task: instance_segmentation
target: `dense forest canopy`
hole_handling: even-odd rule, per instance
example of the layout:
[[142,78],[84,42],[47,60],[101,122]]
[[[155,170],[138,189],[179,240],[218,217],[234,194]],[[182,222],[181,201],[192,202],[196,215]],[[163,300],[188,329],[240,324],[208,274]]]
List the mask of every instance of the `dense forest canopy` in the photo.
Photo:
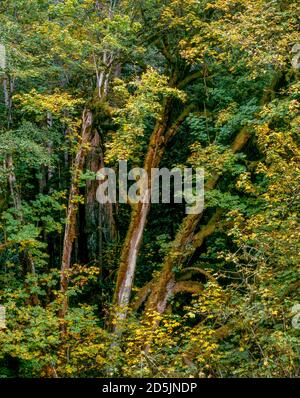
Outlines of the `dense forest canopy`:
[[[0,302],[3,320],[0,324],[0,377],[296,377],[300,375],[299,347],[300,231],[299,217],[300,199],[300,9],[298,0],[23,0],[2,0],[0,4],[0,76],[2,87],[0,98]],[[153,168],[204,168],[205,208],[196,214],[186,214],[184,203],[100,203],[95,196],[100,182],[97,172],[105,165],[118,173],[119,160],[127,160],[129,168],[141,167],[148,172]]]

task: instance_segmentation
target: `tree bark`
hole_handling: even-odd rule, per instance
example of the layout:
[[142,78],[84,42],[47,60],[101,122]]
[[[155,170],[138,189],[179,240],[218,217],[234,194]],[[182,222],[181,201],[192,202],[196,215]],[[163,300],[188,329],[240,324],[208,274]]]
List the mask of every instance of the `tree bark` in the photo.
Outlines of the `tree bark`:
[[182,123],[192,110],[194,106],[192,105],[187,106],[172,125],[168,129],[168,125],[172,103],[171,99],[167,98],[164,103],[162,114],[155,127],[151,136],[144,164],[144,169],[147,173],[148,177],[146,200],[133,206],[131,221],[123,247],[121,255],[120,267],[119,268],[114,301],[117,307],[116,319],[121,321],[126,318],[127,308],[129,304],[138,255],[142,240],[148,214],[150,209],[151,191],[151,169],[158,167],[164,152],[167,143],[176,133]]
[[126,318],[127,311],[127,307],[129,303],[135,271],[138,252],[141,245],[143,234],[147,219],[147,217],[150,207],[150,194],[151,184],[149,171],[159,162],[158,155],[161,139],[166,128],[168,120],[169,104],[165,104],[164,111],[161,120],[158,121],[151,137],[147,155],[144,164],[144,168],[148,174],[148,180],[147,189],[148,187],[147,197],[144,203],[138,203],[133,206],[131,219],[121,254],[121,258],[120,262],[115,293],[115,303],[118,307],[117,314],[117,321]]
[[[96,201],[96,194],[98,186],[101,182],[95,179],[93,180],[88,180],[86,184],[85,218],[85,229],[87,244],[87,260],[90,262],[96,262],[101,264],[101,257],[103,253],[104,244],[112,242],[116,239],[117,233],[113,210],[113,204],[109,203],[101,204]],[[91,150],[87,157],[86,163],[87,169],[96,174],[104,165],[104,156],[101,138],[97,130],[92,131],[91,146]]]
[[12,98],[14,87],[14,82],[10,75],[5,75],[3,79],[3,88],[5,105],[7,113],[7,125],[9,128],[12,122]]
[[60,312],[60,317],[64,318],[68,308],[68,299],[66,294],[68,286],[68,270],[70,269],[71,261],[72,248],[75,237],[76,225],[76,218],[78,210],[79,180],[81,171],[82,171],[91,133],[92,125],[92,112],[85,108],[82,118],[82,127],[81,142],[74,161],[73,167],[71,184],[68,205],[65,229],[63,245],[63,249],[61,271],[61,286],[60,288],[63,295],[63,299],[62,308]]

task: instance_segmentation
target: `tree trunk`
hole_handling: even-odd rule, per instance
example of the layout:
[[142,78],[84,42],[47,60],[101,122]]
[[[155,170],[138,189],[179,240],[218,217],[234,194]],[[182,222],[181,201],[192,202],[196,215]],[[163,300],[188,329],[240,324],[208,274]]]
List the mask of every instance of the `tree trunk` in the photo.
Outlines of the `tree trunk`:
[[[174,267],[180,263],[183,263],[185,259],[193,253],[195,249],[201,246],[205,237],[209,235],[214,231],[215,223],[213,219],[195,235],[195,230],[204,213],[188,215],[184,220],[174,240],[172,248],[164,261],[162,269],[159,278],[158,283],[155,283],[151,293],[148,298],[145,312],[152,311],[156,311],[159,313],[164,313],[169,298],[175,285],[175,277],[173,271]],[[247,127],[243,127],[234,140],[231,146],[231,151],[234,153],[239,152],[247,143],[251,135]],[[271,98],[280,75],[276,74],[269,89],[265,91],[261,101],[262,107]],[[213,189],[218,181],[219,176],[215,175],[205,185],[205,191]]]
[[[100,204],[96,199],[97,186],[102,182],[95,180],[88,180],[86,184],[85,218],[85,229],[87,244],[87,260],[91,262],[97,262],[101,265],[101,258],[103,253],[104,243],[108,243],[113,242],[116,238],[117,232],[113,212],[113,203]],[[92,148],[87,157],[86,165],[87,169],[95,173],[104,166],[104,154],[103,152],[101,138],[98,132],[95,129],[92,134],[91,144]]]
[[11,155],[7,155],[6,160],[6,167],[8,171],[8,182],[12,199],[13,201],[14,207],[18,213],[21,209],[21,201],[20,194],[17,187],[16,186],[16,178],[14,172],[14,170],[13,159]]
[[148,150],[144,164],[144,169],[148,174],[148,189],[146,201],[144,201],[149,203],[138,203],[133,206],[132,214],[130,223],[122,250],[115,293],[115,303],[118,307],[117,314],[117,320],[121,320],[125,318],[127,313],[127,307],[129,303],[135,271],[138,252],[141,244],[148,213],[150,208],[150,196],[151,182],[149,177],[151,177],[151,167],[155,167],[159,162],[159,149],[162,142],[162,138],[167,126],[170,104],[170,100],[167,100],[164,105],[164,108],[161,119],[157,122],[150,139]]
[[[154,281],[151,285],[151,290],[147,300],[145,313],[153,311],[162,314],[166,310],[168,299],[172,294],[176,285],[175,276],[173,270],[175,265],[184,262],[184,259],[192,254],[196,248],[201,246],[205,238],[215,230],[216,224],[213,217],[205,227],[204,225],[196,235],[195,230],[203,214],[203,213],[189,215],[184,219],[183,223],[178,232],[173,243],[173,246],[164,261],[163,266],[158,281]],[[231,148],[232,152],[235,153],[241,150],[249,140],[250,134],[247,127],[243,127],[232,143]],[[264,93],[261,102],[262,107],[268,101],[273,92],[278,80],[278,75],[276,74],[268,91]],[[220,176],[215,174],[205,185],[205,190],[209,190],[214,188]]]
[[148,187],[147,196],[144,201],[133,206],[131,221],[123,247],[121,255],[120,267],[119,268],[114,301],[117,307],[117,312],[116,316],[117,322],[126,318],[127,310],[131,293],[138,255],[142,240],[148,214],[150,209],[151,191],[151,169],[158,167],[164,152],[167,143],[176,133],[182,123],[189,114],[193,108],[193,105],[187,106],[172,125],[168,129],[167,126],[169,121],[172,101],[169,97],[164,102],[163,111],[161,116],[157,122],[150,139],[147,153],[144,164],[144,169],[148,175]]
[[[158,280],[148,298],[145,312],[157,312],[161,314],[165,312],[168,300],[172,294],[176,283],[173,270],[176,265],[183,263],[185,259],[193,253],[197,247],[200,247],[206,237],[213,233],[216,226],[215,215],[206,226],[203,226],[201,230],[195,235],[195,230],[203,214],[203,213],[187,215],[184,220],[176,236],[171,249],[164,261],[162,269]],[[234,153],[240,150],[246,143],[249,139],[250,135],[247,129],[243,128],[237,136],[232,144],[231,149]],[[217,182],[219,177],[217,176],[209,180],[205,186],[205,190],[213,189]]]
[[68,301],[66,293],[68,286],[68,270],[70,269],[71,261],[72,248],[75,237],[76,225],[76,218],[78,210],[79,180],[81,172],[83,168],[85,158],[91,133],[92,123],[92,111],[85,109],[82,118],[82,132],[80,145],[75,158],[73,166],[72,177],[69,197],[66,222],[63,245],[63,249],[61,271],[61,291],[63,295],[63,299],[62,308],[60,312],[60,317],[63,319],[68,308]]
[[3,88],[5,104],[6,109],[7,113],[7,124],[8,128],[11,125],[12,121],[12,98],[14,87],[14,83],[12,79],[9,75],[5,75],[3,79]]

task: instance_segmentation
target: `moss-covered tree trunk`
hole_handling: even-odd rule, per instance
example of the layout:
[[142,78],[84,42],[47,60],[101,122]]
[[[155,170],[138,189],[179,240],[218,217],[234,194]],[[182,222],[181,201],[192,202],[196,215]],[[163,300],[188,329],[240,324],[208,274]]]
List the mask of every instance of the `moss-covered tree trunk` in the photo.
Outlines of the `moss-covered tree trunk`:
[[75,237],[76,225],[76,218],[78,210],[79,180],[82,169],[84,164],[86,153],[88,149],[92,127],[92,112],[85,108],[82,118],[82,128],[81,141],[77,152],[75,158],[73,166],[71,184],[69,196],[67,213],[64,237],[61,270],[61,291],[63,295],[63,301],[60,313],[61,318],[64,318],[68,307],[68,301],[66,293],[68,286],[68,271],[70,268],[71,262],[72,248]]
[[[95,263],[102,264],[102,257],[105,244],[113,242],[116,238],[117,234],[113,211],[113,204],[111,203],[100,204],[96,199],[96,192],[100,182],[97,179],[87,180],[86,187],[85,212],[85,230],[87,250],[87,261]],[[102,168],[104,167],[104,153],[100,135],[97,130],[94,129],[92,133],[91,142],[91,149],[87,155],[86,166],[87,170],[96,173]]]
[[[198,233],[194,233],[199,222],[203,214],[202,212],[198,214],[193,214],[186,216],[176,236],[171,249],[164,261],[163,266],[158,279],[154,285],[147,301],[145,313],[156,312],[162,314],[166,308],[168,300],[173,293],[173,291],[176,285],[175,276],[173,270],[176,265],[184,263],[184,260],[194,252],[197,248],[201,246],[205,238],[213,233],[216,227],[217,215],[213,216],[208,224],[202,227]],[[231,147],[232,152],[239,152],[246,143],[250,136],[247,128],[243,128],[234,141]],[[205,186],[205,190],[213,189],[218,180],[217,175],[207,182]]]
[[148,148],[148,150],[144,164],[144,169],[148,174],[148,188],[144,202],[135,204],[133,206],[130,224],[127,233],[121,254],[120,264],[115,292],[115,303],[118,307],[117,314],[117,319],[121,320],[126,317],[126,308],[129,303],[136,266],[137,258],[141,244],[149,210],[150,209],[151,175],[151,168],[159,164],[160,161],[163,136],[167,126],[170,101],[169,99],[165,104],[163,113],[161,118],[157,123],[152,134]]
[[147,173],[148,177],[147,196],[142,203],[138,203],[133,206],[131,219],[127,234],[122,251],[115,293],[115,303],[118,309],[116,318],[120,320],[124,319],[126,315],[131,293],[138,255],[142,240],[148,214],[150,209],[151,193],[151,169],[159,166],[162,157],[167,143],[176,133],[182,123],[189,114],[193,108],[193,105],[188,105],[169,128],[169,121],[172,104],[171,97],[164,100],[163,110],[161,116],[158,120],[151,136],[144,164],[144,169]]

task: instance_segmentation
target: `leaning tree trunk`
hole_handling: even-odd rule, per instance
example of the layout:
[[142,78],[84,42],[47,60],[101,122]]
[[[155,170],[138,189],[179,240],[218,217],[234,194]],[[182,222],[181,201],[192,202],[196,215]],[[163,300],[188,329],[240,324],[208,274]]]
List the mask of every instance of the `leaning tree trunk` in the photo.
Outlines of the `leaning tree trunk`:
[[66,222],[63,245],[61,272],[61,290],[63,297],[62,307],[60,313],[60,317],[64,318],[68,308],[68,299],[66,294],[68,286],[68,272],[70,268],[71,262],[72,248],[75,237],[76,225],[76,218],[78,210],[79,180],[81,172],[83,168],[85,158],[91,133],[92,125],[92,112],[85,108],[82,118],[82,130],[81,141],[73,164],[72,177],[68,205]]
[[127,310],[131,294],[137,259],[140,246],[142,241],[143,233],[146,223],[148,214],[150,207],[150,203],[137,203],[134,208],[126,239],[123,247],[118,275],[117,284],[115,295],[115,301],[117,305],[117,315],[116,313],[117,322],[126,318]]
[[[202,228],[196,235],[195,230],[204,212],[199,213],[201,214],[188,215],[184,220],[176,236],[171,249],[164,261],[157,283],[153,283],[152,288],[147,300],[145,313],[153,312],[164,313],[169,298],[172,294],[175,286],[175,278],[173,270],[176,265],[183,263],[186,257],[196,250],[196,248],[200,247],[205,237],[212,233],[214,229],[211,222]],[[239,152],[247,143],[251,135],[247,127],[243,127],[234,140],[231,146],[231,151],[234,153]],[[261,99],[261,106],[263,106],[272,98],[276,85],[279,81],[280,73],[276,73],[269,88],[264,93]],[[211,178],[205,185],[205,191],[210,190],[214,188],[220,176],[216,175]]]
[[[147,301],[145,313],[158,312],[156,313],[163,314],[166,308],[168,300],[172,294],[176,285],[175,276],[173,271],[175,266],[183,263],[185,259],[193,253],[197,248],[201,246],[205,238],[213,233],[216,227],[217,214],[213,216],[208,224],[202,227],[198,233],[195,233],[196,228],[204,212],[188,215],[184,220],[176,236],[171,249],[164,261],[157,283],[153,284],[153,287]],[[247,128],[243,128],[234,141],[231,147],[232,152],[234,153],[242,149],[242,148],[247,142],[250,136]],[[218,180],[219,176],[215,176],[205,184],[205,190],[213,189]]]
[[146,195],[142,203],[138,203],[133,206],[131,221],[123,247],[122,252],[115,293],[115,303],[117,308],[116,319],[116,329],[118,329],[118,322],[126,318],[127,308],[129,304],[138,255],[142,240],[148,214],[150,209],[151,191],[151,169],[158,167],[165,150],[166,145],[176,133],[183,122],[195,106],[192,104],[188,105],[178,117],[174,123],[168,128],[168,125],[172,103],[171,99],[167,98],[164,103],[162,115],[158,120],[151,136],[144,164],[144,169],[147,173],[148,177]]
[[161,144],[161,139],[167,124],[166,106],[163,119],[159,122],[158,122],[152,134],[148,151],[144,165],[144,169],[148,174],[148,180],[146,196],[144,203],[138,203],[133,205],[132,214],[130,223],[122,250],[118,275],[115,293],[115,303],[118,309],[116,315],[117,321],[126,318],[127,311],[127,307],[129,303],[133,282],[135,272],[138,253],[140,248],[150,206],[150,198],[151,182],[149,177],[151,177],[151,167],[155,167],[159,162],[159,148]]

